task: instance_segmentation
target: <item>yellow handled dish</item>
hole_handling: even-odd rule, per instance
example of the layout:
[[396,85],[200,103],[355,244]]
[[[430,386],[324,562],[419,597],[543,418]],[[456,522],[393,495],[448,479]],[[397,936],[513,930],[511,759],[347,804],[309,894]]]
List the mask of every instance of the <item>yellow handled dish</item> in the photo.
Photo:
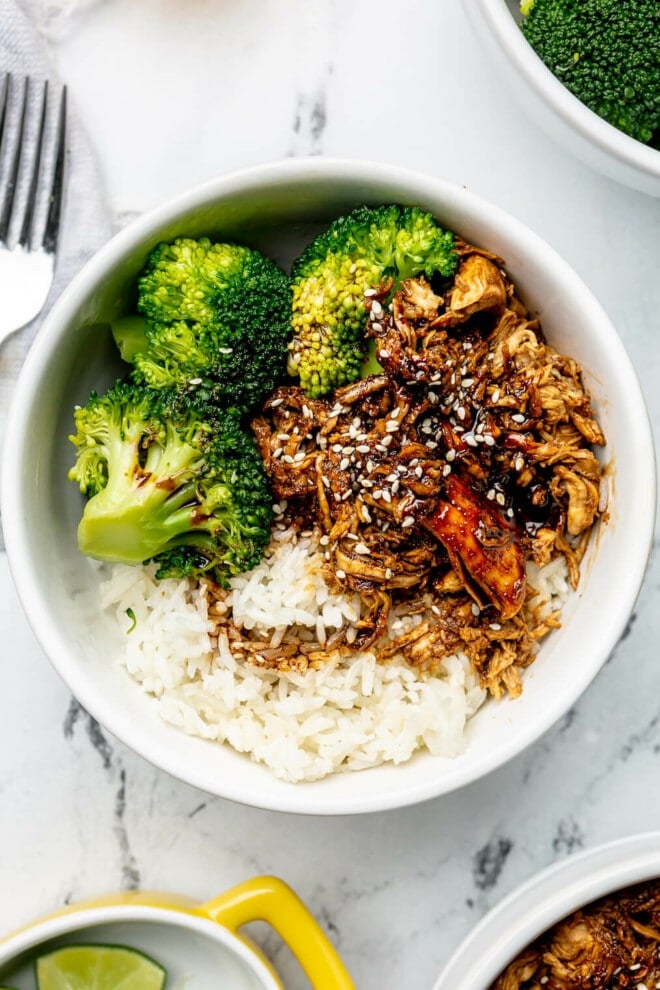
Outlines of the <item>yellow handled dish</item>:
[[354,983],[333,946],[312,915],[290,887],[275,877],[263,876],[246,881],[201,905],[181,896],[152,892],[127,892],[103,897],[68,907],[12,934],[0,942],[0,985],[33,986],[31,970],[33,956],[48,951],[50,943],[96,942],[129,944],[155,958],[168,972],[167,990],[212,990],[221,976],[223,990],[246,990],[256,985],[265,990],[282,990],[283,986],[271,964],[262,953],[239,929],[257,919],[270,924],[291,949],[315,990],[355,990]]

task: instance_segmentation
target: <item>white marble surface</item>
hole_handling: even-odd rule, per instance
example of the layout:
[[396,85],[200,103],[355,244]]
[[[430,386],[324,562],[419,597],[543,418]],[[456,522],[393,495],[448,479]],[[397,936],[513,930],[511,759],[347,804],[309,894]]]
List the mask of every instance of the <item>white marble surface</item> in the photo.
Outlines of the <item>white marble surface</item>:
[[[569,715],[527,752],[480,783],[417,808],[350,819],[305,819],[249,809],[207,796],[153,769],[111,738],[76,705],[36,644],[14,595],[5,554],[0,552],[0,659],[4,676],[0,759],[0,934],[65,902],[120,888],[160,888],[205,898],[256,872],[275,872],[290,882],[315,910],[337,943],[360,989],[429,988],[455,945],[489,906],[538,868],[594,842],[660,826],[660,668],[658,655],[660,562],[656,552],[629,629],[600,675]],[[510,105],[473,40],[459,0],[360,0],[102,0],[58,30],[52,52],[99,155],[115,226],[192,183],[236,167],[290,155],[323,154],[393,161],[444,176],[479,192],[524,220],[559,250],[587,281],[614,320],[639,371],[657,433],[660,416],[658,235],[660,202],[618,186],[569,158]],[[255,934],[273,955],[291,990],[306,984],[275,938],[259,928]]]

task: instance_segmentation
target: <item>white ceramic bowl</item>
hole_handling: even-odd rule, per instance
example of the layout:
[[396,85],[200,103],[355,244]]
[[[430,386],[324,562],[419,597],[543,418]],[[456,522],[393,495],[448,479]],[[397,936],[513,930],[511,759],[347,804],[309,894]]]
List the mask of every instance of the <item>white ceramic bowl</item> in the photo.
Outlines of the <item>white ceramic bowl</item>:
[[240,932],[243,925],[259,920],[270,924],[294,953],[314,990],[355,990],[354,984],[330,941],[303,903],[287,885],[275,877],[255,877],[201,905],[176,895],[139,892],[125,892],[71,907],[36,922],[0,940],[0,983],[25,990],[34,987],[34,960],[38,956],[72,944],[122,945],[147,954],[167,970],[167,990],[204,990],[219,985],[225,990],[285,990],[276,972],[262,952]]
[[660,877],[660,832],[652,832],[618,840],[573,856],[539,873],[513,892],[483,918],[456,950],[435,985],[434,990],[488,990],[496,978],[521,950],[550,927],[574,911],[600,898],[631,885]]
[[[646,410],[633,369],[614,328],[585,285],[557,254],[513,217],[462,189],[423,175],[379,165],[306,159],[289,161],[221,177],[182,196],[138,220],[103,248],[67,289],[45,323],[20,376],[7,430],[2,479],[2,508],[6,545],[19,594],[40,644],[80,702],[102,725],[148,760],[185,781],[218,795],[267,808],[315,814],[359,813],[412,804],[458,788],[497,767],[529,745],[572,705],[605,661],[625,627],[643,577],[653,529],[655,492],[653,448]],[[314,783],[293,785],[277,780],[267,770],[224,746],[193,738],[161,721],[147,697],[112,657],[119,637],[96,611],[83,608],[79,595],[99,579],[77,549],[76,530],[82,507],[80,493],[65,476],[73,454],[68,440],[74,403],[86,401],[90,389],[109,386],[119,369],[106,319],[125,310],[147,253],[160,239],[182,234],[244,239],[286,263],[322,222],[358,204],[395,201],[424,206],[448,227],[501,255],[527,303],[538,311],[551,343],[580,361],[609,444],[604,454],[612,493],[609,523],[601,528],[584,561],[581,587],[566,605],[564,626],[547,639],[535,664],[526,672],[522,699],[487,703],[468,724],[466,751],[453,761],[422,755],[401,766],[387,765],[360,773],[338,774]]]
[[572,153],[594,168],[615,180],[652,195],[660,196],[660,152],[633,139],[605,121],[579,101],[550,71],[528,43],[519,27],[520,13],[520,0],[469,0],[464,6],[476,33],[490,54],[512,97],[520,103],[532,119]]

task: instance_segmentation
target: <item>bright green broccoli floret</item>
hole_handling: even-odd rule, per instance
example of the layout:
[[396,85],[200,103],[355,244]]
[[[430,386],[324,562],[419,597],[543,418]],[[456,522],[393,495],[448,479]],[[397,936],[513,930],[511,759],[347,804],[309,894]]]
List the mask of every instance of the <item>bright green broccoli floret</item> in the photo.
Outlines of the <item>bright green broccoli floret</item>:
[[660,4],[655,0],[527,0],[522,0],[523,21],[522,29],[527,39],[550,70],[585,105],[615,127],[641,142],[657,145],[660,131]]
[[103,396],[92,393],[86,405],[75,412],[76,435],[70,438],[77,449],[77,462],[68,474],[89,497],[78,530],[78,545],[84,554],[105,561],[134,564],[155,560],[159,565],[157,577],[210,575],[222,584],[229,576],[256,566],[270,537],[272,507],[263,465],[252,436],[246,432],[236,411],[220,411],[190,393],[141,387],[121,381]]
[[292,273],[293,305],[292,325],[294,336],[290,345],[289,374],[300,378],[302,388],[313,397],[320,397],[333,389],[358,379],[365,352],[364,332],[366,323],[365,291],[392,279],[394,287],[404,279],[423,274],[430,278],[436,273],[446,276],[453,274],[457,263],[453,233],[442,231],[431,215],[418,208],[390,205],[374,208],[360,207],[348,215],[335,220],[303,253],[294,265]]
[[136,355],[132,336],[124,345],[134,364],[136,380],[154,388],[179,386],[200,378],[215,388],[218,399],[229,405],[247,407],[263,398],[284,375],[289,334],[290,294],[288,277],[274,263],[256,251],[240,245],[214,244],[207,238],[196,240],[181,238],[171,243],[161,243],[151,254],[139,283],[138,309],[146,318],[144,350]]

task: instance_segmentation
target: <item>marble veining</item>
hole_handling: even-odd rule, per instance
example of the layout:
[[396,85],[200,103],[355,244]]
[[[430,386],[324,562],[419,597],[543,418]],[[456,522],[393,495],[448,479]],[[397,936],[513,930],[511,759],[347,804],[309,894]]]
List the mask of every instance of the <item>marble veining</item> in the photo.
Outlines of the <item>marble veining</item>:
[[[538,869],[601,841],[660,826],[660,670],[658,666],[660,562],[656,540],[645,583],[628,626],[597,679],[564,717],[528,750],[486,778],[442,799],[404,810],[353,818],[300,818],[252,809],[210,797],[159,772],[109,736],[72,698],[38,647],[16,599],[2,542],[0,548],[0,663],[5,674],[0,752],[0,888],[13,894],[0,902],[0,934],[62,904],[116,889],[169,889],[204,900],[256,872],[279,873],[306,900],[340,949],[361,990],[430,990],[444,961],[483,913]],[[270,0],[192,0],[183,17],[177,0],[100,0],[60,27],[50,49],[100,159],[110,229],[117,230],[161,199],[222,171],[288,155],[327,155],[382,159],[425,170],[468,186],[514,213],[549,241],[591,286],[619,329],[645,389],[656,434],[660,425],[660,365],[657,335],[660,202],[614,184],[573,160],[541,134],[508,102],[472,36],[459,0],[412,0],[405,8],[391,0],[294,0],[286,5]],[[288,989],[306,987],[289,952],[261,925],[252,933],[276,962]],[[0,352],[0,434],[22,350],[15,341]],[[85,244],[63,277],[64,282],[89,253]],[[173,49],[178,53],[178,77],[171,72]],[[71,204],[80,216],[85,202]]]

